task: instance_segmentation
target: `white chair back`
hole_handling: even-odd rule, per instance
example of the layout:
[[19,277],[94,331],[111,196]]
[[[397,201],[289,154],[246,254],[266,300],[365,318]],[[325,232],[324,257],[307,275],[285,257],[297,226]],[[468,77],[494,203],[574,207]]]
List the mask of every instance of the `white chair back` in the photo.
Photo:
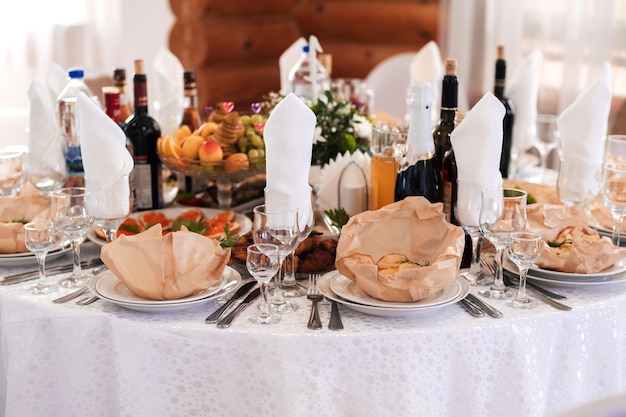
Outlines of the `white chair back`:
[[28,132],[29,128],[29,116],[30,112],[28,108],[2,108],[0,111],[0,148],[16,145],[23,146],[28,146],[29,142],[29,136]]

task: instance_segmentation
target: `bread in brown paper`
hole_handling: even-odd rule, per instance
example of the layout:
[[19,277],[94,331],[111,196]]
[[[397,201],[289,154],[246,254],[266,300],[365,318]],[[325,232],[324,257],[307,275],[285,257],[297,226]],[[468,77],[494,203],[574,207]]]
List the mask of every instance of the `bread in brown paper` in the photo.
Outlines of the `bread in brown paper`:
[[182,230],[163,235],[161,225],[157,224],[144,232],[130,236],[122,236],[102,247],[101,256],[104,263],[125,286],[137,296],[151,300],[177,300],[191,295],[221,282],[223,272],[230,257],[230,248],[224,249],[214,240],[193,232]]
[[339,272],[356,283],[359,288],[372,297],[386,301],[403,302],[414,302],[428,297],[437,293],[454,280],[458,272],[464,247],[464,234],[463,229],[446,221],[441,203],[432,204],[424,197],[408,197],[403,200],[386,206],[376,211],[367,211],[353,216],[342,229],[337,249],[336,266]]
[[0,253],[5,254],[28,252],[24,242],[24,223],[39,219],[50,219],[51,198],[42,194],[30,182],[26,182],[21,191],[14,197],[5,197],[0,200]]
[[567,207],[562,205],[546,204],[536,204],[527,206],[527,229],[541,234],[544,242],[540,258],[536,263],[538,267],[559,272],[585,274],[590,273],[597,273],[611,267],[626,255],[626,251],[614,245],[608,237],[602,237],[593,229],[589,228],[585,209],[581,206],[575,206]]

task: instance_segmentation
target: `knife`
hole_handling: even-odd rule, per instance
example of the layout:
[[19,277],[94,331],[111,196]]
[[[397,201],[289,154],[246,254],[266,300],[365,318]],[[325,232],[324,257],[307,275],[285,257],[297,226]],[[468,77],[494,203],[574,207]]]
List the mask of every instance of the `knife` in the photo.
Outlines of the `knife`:
[[[29,271],[27,272],[4,276],[6,277],[0,281],[0,285],[11,285],[35,279],[39,277],[39,271]],[[46,274],[57,274],[69,272],[73,271],[73,265],[63,265],[51,267],[46,269]],[[81,262],[81,268],[87,269],[98,266],[103,264],[100,258],[95,258],[88,261]]]
[[235,318],[250,304],[257,298],[260,296],[260,288],[257,288],[250,292],[242,302],[231,312],[224,318],[217,323],[217,328],[226,328],[230,326]]
[[502,318],[503,316],[502,312],[501,312],[490,305],[488,303],[484,302],[474,295],[470,293],[466,296],[466,300],[470,303],[476,306],[490,316],[494,318]]
[[205,322],[209,324],[213,324],[217,322],[228,308],[233,303],[238,299],[244,296],[256,283],[256,281],[250,281],[240,286],[235,292],[233,296],[229,299],[220,307],[205,319]]
[[460,299],[459,303],[469,314],[477,318],[484,317],[484,312],[478,308],[476,306],[465,299]]
[[559,310],[569,311],[573,309],[569,306],[565,305],[549,297],[538,291],[538,290],[531,286],[526,289],[533,294],[536,298],[553,307]]
[[[527,279],[526,283],[528,287],[532,286],[538,291],[549,297],[556,299],[567,299],[567,297],[553,292],[543,287],[531,282]],[[510,284],[517,286],[516,282],[519,283],[519,276],[509,271],[505,270],[504,269],[503,274],[504,279],[509,281],[509,285]]]

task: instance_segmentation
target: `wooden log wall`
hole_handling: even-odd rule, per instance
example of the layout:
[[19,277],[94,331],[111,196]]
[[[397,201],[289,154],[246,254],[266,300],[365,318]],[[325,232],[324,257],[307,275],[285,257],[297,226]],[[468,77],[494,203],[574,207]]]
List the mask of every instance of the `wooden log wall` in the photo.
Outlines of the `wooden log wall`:
[[169,48],[181,61],[185,69],[196,70],[200,108],[222,101],[234,101],[238,110],[245,110],[244,106],[260,100],[267,92],[280,90],[278,62],[280,54],[301,36],[316,35],[325,51],[333,55],[333,78],[354,77],[363,79],[378,62],[394,54],[418,50],[428,41],[437,39],[439,20],[439,0],[168,0],[176,20],[170,31]]

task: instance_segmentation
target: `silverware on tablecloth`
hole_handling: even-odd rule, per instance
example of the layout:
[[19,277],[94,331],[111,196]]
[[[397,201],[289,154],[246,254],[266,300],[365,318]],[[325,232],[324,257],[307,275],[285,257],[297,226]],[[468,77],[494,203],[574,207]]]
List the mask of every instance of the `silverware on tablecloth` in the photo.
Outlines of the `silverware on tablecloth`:
[[[5,276],[4,279],[0,280],[0,285],[11,285],[39,278],[39,272],[38,271],[29,271]],[[46,269],[46,274],[59,274],[73,271],[73,265],[68,265],[54,266]],[[99,266],[103,264],[100,258],[95,258],[88,261],[81,262],[81,268],[87,269]]]
[[[527,287],[532,287],[543,294],[554,299],[564,300],[568,298],[567,297],[547,289],[532,282],[527,279]],[[503,270],[503,276],[506,284],[507,280],[511,285],[518,286],[519,284],[519,276],[511,271]]]
[[61,304],[72,300],[78,297],[88,291],[88,288],[89,287],[85,286],[75,291],[61,297],[52,300],[53,303]]
[[209,324],[213,324],[219,321],[221,317],[224,313],[230,306],[234,302],[245,295],[256,283],[256,281],[249,281],[240,286],[230,298],[226,302],[210,315],[204,321]]
[[478,318],[484,317],[485,313],[476,306],[475,305],[470,303],[465,299],[461,299],[458,303],[471,315]]
[[556,309],[564,311],[568,311],[572,310],[572,308],[553,299],[545,295],[540,292],[535,288],[531,286],[526,289],[533,294],[536,298],[551,306]]
[[85,306],[91,304],[100,299],[100,297],[95,295],[94,295],[87,297],[80,300],[76,302],[76,304]]
[[335,300],[330,300],[331,304],[331,314],[328,326],[329,330],[341,330],[344,328],[339,311],[338,304]]
[[226,328],[230,326],[235,318],[249,305],[256,299],[260,296],[260,288],[257,287],[247,295],[245,299],[232,311],[225,317],[217,323],[217,328]]
[[310,274],[309,278],[307,294],[307,299],[311,300],[312,302],[311,310],[307,326],[310,329],[317,330],[322,328],[322,324],[319,313],[318,306],[318,302],[322,300],[324,297],[321,293],[318,286],[319,274]]
[[480,299],[473,294],[469,293],[465,299],[470,303],[474,305],[484,312],[488,315],[494,318],[503,318],[503,313],[496,309],[492,306],[486,302]]

